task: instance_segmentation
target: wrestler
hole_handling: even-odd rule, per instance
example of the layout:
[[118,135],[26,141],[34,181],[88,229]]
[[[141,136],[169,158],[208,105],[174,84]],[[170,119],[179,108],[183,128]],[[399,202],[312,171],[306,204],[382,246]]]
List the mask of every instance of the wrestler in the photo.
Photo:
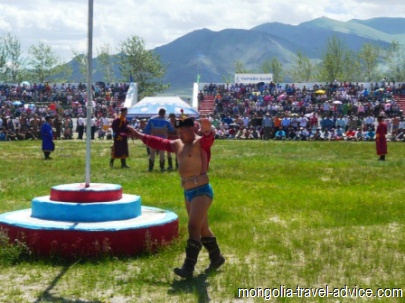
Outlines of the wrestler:
[[207,273],[217,270],[225,261],[218,246],[216,238],[210,228],[208,222],[208,211],[212,203],[214,194],[207,174],[211,153],[210,149],[214,141],[214,133],[211,127],[211,122],[207,119],[201,119],[199,134],[194,133],[194,118],[183,118],[185,119],[176,120],[175,125],[179,139],[174,140],[170,140],[143,134],[131,127],[131,132],[134,137],[142,140],[142,142],[151,148],[175,153],[178,161],[178,169],[181,179],[181,185],[184,190],[185,204],[189,219],[188,224],[189,239],[187,241],[185,261],[181,268],[175,268],[174,272],[181,277],[186,278],[191,278],[202,246],[206,248],[209,254],[210,264],[205,271]]

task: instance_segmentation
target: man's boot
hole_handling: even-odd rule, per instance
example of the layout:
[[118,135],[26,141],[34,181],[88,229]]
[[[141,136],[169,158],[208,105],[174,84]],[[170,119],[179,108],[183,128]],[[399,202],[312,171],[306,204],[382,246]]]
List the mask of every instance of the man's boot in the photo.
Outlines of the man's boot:
[[379,159],[377,160],[384,161],[385,161],[385,155],[380,155]]
[[113,167],[114,163],[114,158],[111,158],[109,163],[110,167]]
[[129,168],[129,166],[127,166],[126,161],[126,159],[121,159],[121,168]]
[[160,161],[160,171],[163,172],[165,171],[165,161],[163,160],[164,161]]
[[205,273],[209,273],[215,271],[221,266],[225,263],[225,259],[222,255],[220,251],[219,247],[217,243],[216,237],[202,237],[201,240],[202,244],[207,250],[209,254],[210,263],[208,267],[205,269]]
[[173,171],[173,166],[172,157],[168,157],[168,169],[169,171]]
[[192,239],[188,239],[186,249],[186,257],[184,263],[181,268],[176,268],[174,269],[174,273],[183,278],[192,278],[193,276],[194,268],[197,262],[198,256],[200,251],[202,247],[201,243]]
[[154,160],[149,159],[149,165],[148,170],[149,172],[153,171],[154,165]]

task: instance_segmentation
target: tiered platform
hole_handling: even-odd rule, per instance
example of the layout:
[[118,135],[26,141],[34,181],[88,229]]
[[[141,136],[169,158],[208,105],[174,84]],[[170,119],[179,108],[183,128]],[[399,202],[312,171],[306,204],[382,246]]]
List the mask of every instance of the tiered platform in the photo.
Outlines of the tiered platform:
[[17,239],[24,241],[33,252],[39,255],[59,255],[66,257],[94,256],[103,254],[120,255],[132,255],[140,253],[146,250],[152,250],[161,245],[167,244],[174,238],[178,236],[178,218],[176,214],[157,208],[141,206],[141,196],[123,194],[121,185],[95,183],[86,188],[84,184],[76,183],[52,187],[50,196],[37,197],[32,200],[32,208],[6,213],[0,215],[0,228],[8,234],[10,241]]

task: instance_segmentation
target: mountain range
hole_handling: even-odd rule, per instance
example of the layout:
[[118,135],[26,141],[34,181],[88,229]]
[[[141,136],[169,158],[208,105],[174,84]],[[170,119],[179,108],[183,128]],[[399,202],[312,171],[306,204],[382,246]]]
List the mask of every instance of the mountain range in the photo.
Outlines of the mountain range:
[[[335,36],[345,43],[348,48],[356,51],[360,50],[364,43],[376,44],[386,48],[394,40],[405,46],[405,18],[374,18],[366,20],[355,19],[344,22],[323,17],[296,25],[291,25],[274,22],[266,23],[247,30],[241,29],[227,29],[215,32],[207,29],[202,29],[191,32],[165,45],[153,49],[160,57],[161,61],[169,66],[163,82],[172,84],[168,93],[180,91],[191,92],[192,86],[199,74],[200,82],[224,82],[224,78],[233,80],[235,68],[235,62],[240,61],[247,70],[258,70],[264,61],[276,58],[282,63],[284,68],[293,62],[294,58],[298,51],[310,59],[319,61],[327,47],[328,39]],[[95,81],[101,80],[102,75],[96,72],[94,76]],[[79,69],[73,65],[74,73]],[[95,60],[93,66],[97,66],[97,57]]]

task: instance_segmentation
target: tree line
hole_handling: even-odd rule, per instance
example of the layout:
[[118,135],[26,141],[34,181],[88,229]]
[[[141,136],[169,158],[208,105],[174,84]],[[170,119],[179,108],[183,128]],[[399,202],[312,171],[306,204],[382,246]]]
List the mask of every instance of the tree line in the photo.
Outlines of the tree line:
[[[372,82],[379,81],[383,78],[392,82],[405,82],[405,54],[403,45],[394,41],[387,47],[383,47],[377,44],[365,43],[359,51],[350,50],[343,40],[335,35],[327,39],[327,43],[320,59],[312,60],[299,51],[292,58],[292,64],[285,66],[276,58],[264,61],[256,70],[248,70],[240,60],[235,62],[235,73],[272,73],[274,82],[330,82],[334,80],[356,82]],[[140,97],[156,95],[163,92],[169,88],[171,84],[162,82],[168,66],[162,62],[159,55],[150,50],[146,50],[144,40],[136,36],[132,36],[121,42],[118,46],[118,54],[112,55],[111,45],[106,44],[97,49],[98,64],[94,72],[98,69],[104,76],[104,81],[108,83],[119,82],[126,82],[130,79],[138,83],[138,92]],[[47,81],[58,82],[78,82],[78,79],[72,79],[72,66],[61,60],[50,46],[41,41],[29,47],[27,57],[22,53],[20,40],[8,32],[4,37],[0,37],[0,82],[11,83],[18,83],[25,81],[43,83]],[[81,76],[80,82],[85,82],[87,73],[87,56],[71,50],[78,65]],[[118,66],[122,79],[115,79],[114,66]],[[225,82],[229,82],[226,76],[223,76]]]
[[[43,83],[49,81],[62,83],[67,82],[86,82],[87,68],[87,55],[79,54],[77,50],[72,50],[74,58],[73,59],[78,64],[81,79],[72,79],[72,66],[61,60],[52,47],[40,41],[35,45],[28,47],[28,56],[24,56],[21,47],[21,42],[17,37],[7,33],[4,37],[0,37],[0,82],[11,83],[19,83],[23,81],[28,81],[32,83]],[[161,62],[159,55],[150,50],[146,50],[144,40],[136,36],[134,36],[122,41],[119,45],[117,55],[112,55],[112,49],[110,45],[106,44],[97,49],[97,55],[98,63],[96,68],[104,75],[104,81],[108,83],[121,82],[127,82],[131,78],[138,83],[138,93],[140,97],[155,95],[159,93],[163,92],[169,88],[169,84],[165,84],[162,79],[166,72],[167,66]],[[118,65],[121,76],[121,79],[115,79],[114,66]],[[93,69],[93,73],[97,70]]]
[[234,64],[236,73],[272,73],[274,82],[278,83],[289,82],[301,82],[305,83],[316,82],[331,82],[336,79],[340,81],[359,82],[377,82],[384,78],[388,81],[393,82],[401,82],[405,81],[405,55],[404,46],[394,40],[387,48],[377,44],[367,43],[363,44],[360,50],[356,51],[349,49],[345,41],[336,36],[332,36],[327,39],[325,50],[322,54],[321,58],[317,60],[312,60],[299,51],[292,58],[292,64],[287,68],[276,58],[264,61],[257,70],[247,70],[242,62],[238,61]]

